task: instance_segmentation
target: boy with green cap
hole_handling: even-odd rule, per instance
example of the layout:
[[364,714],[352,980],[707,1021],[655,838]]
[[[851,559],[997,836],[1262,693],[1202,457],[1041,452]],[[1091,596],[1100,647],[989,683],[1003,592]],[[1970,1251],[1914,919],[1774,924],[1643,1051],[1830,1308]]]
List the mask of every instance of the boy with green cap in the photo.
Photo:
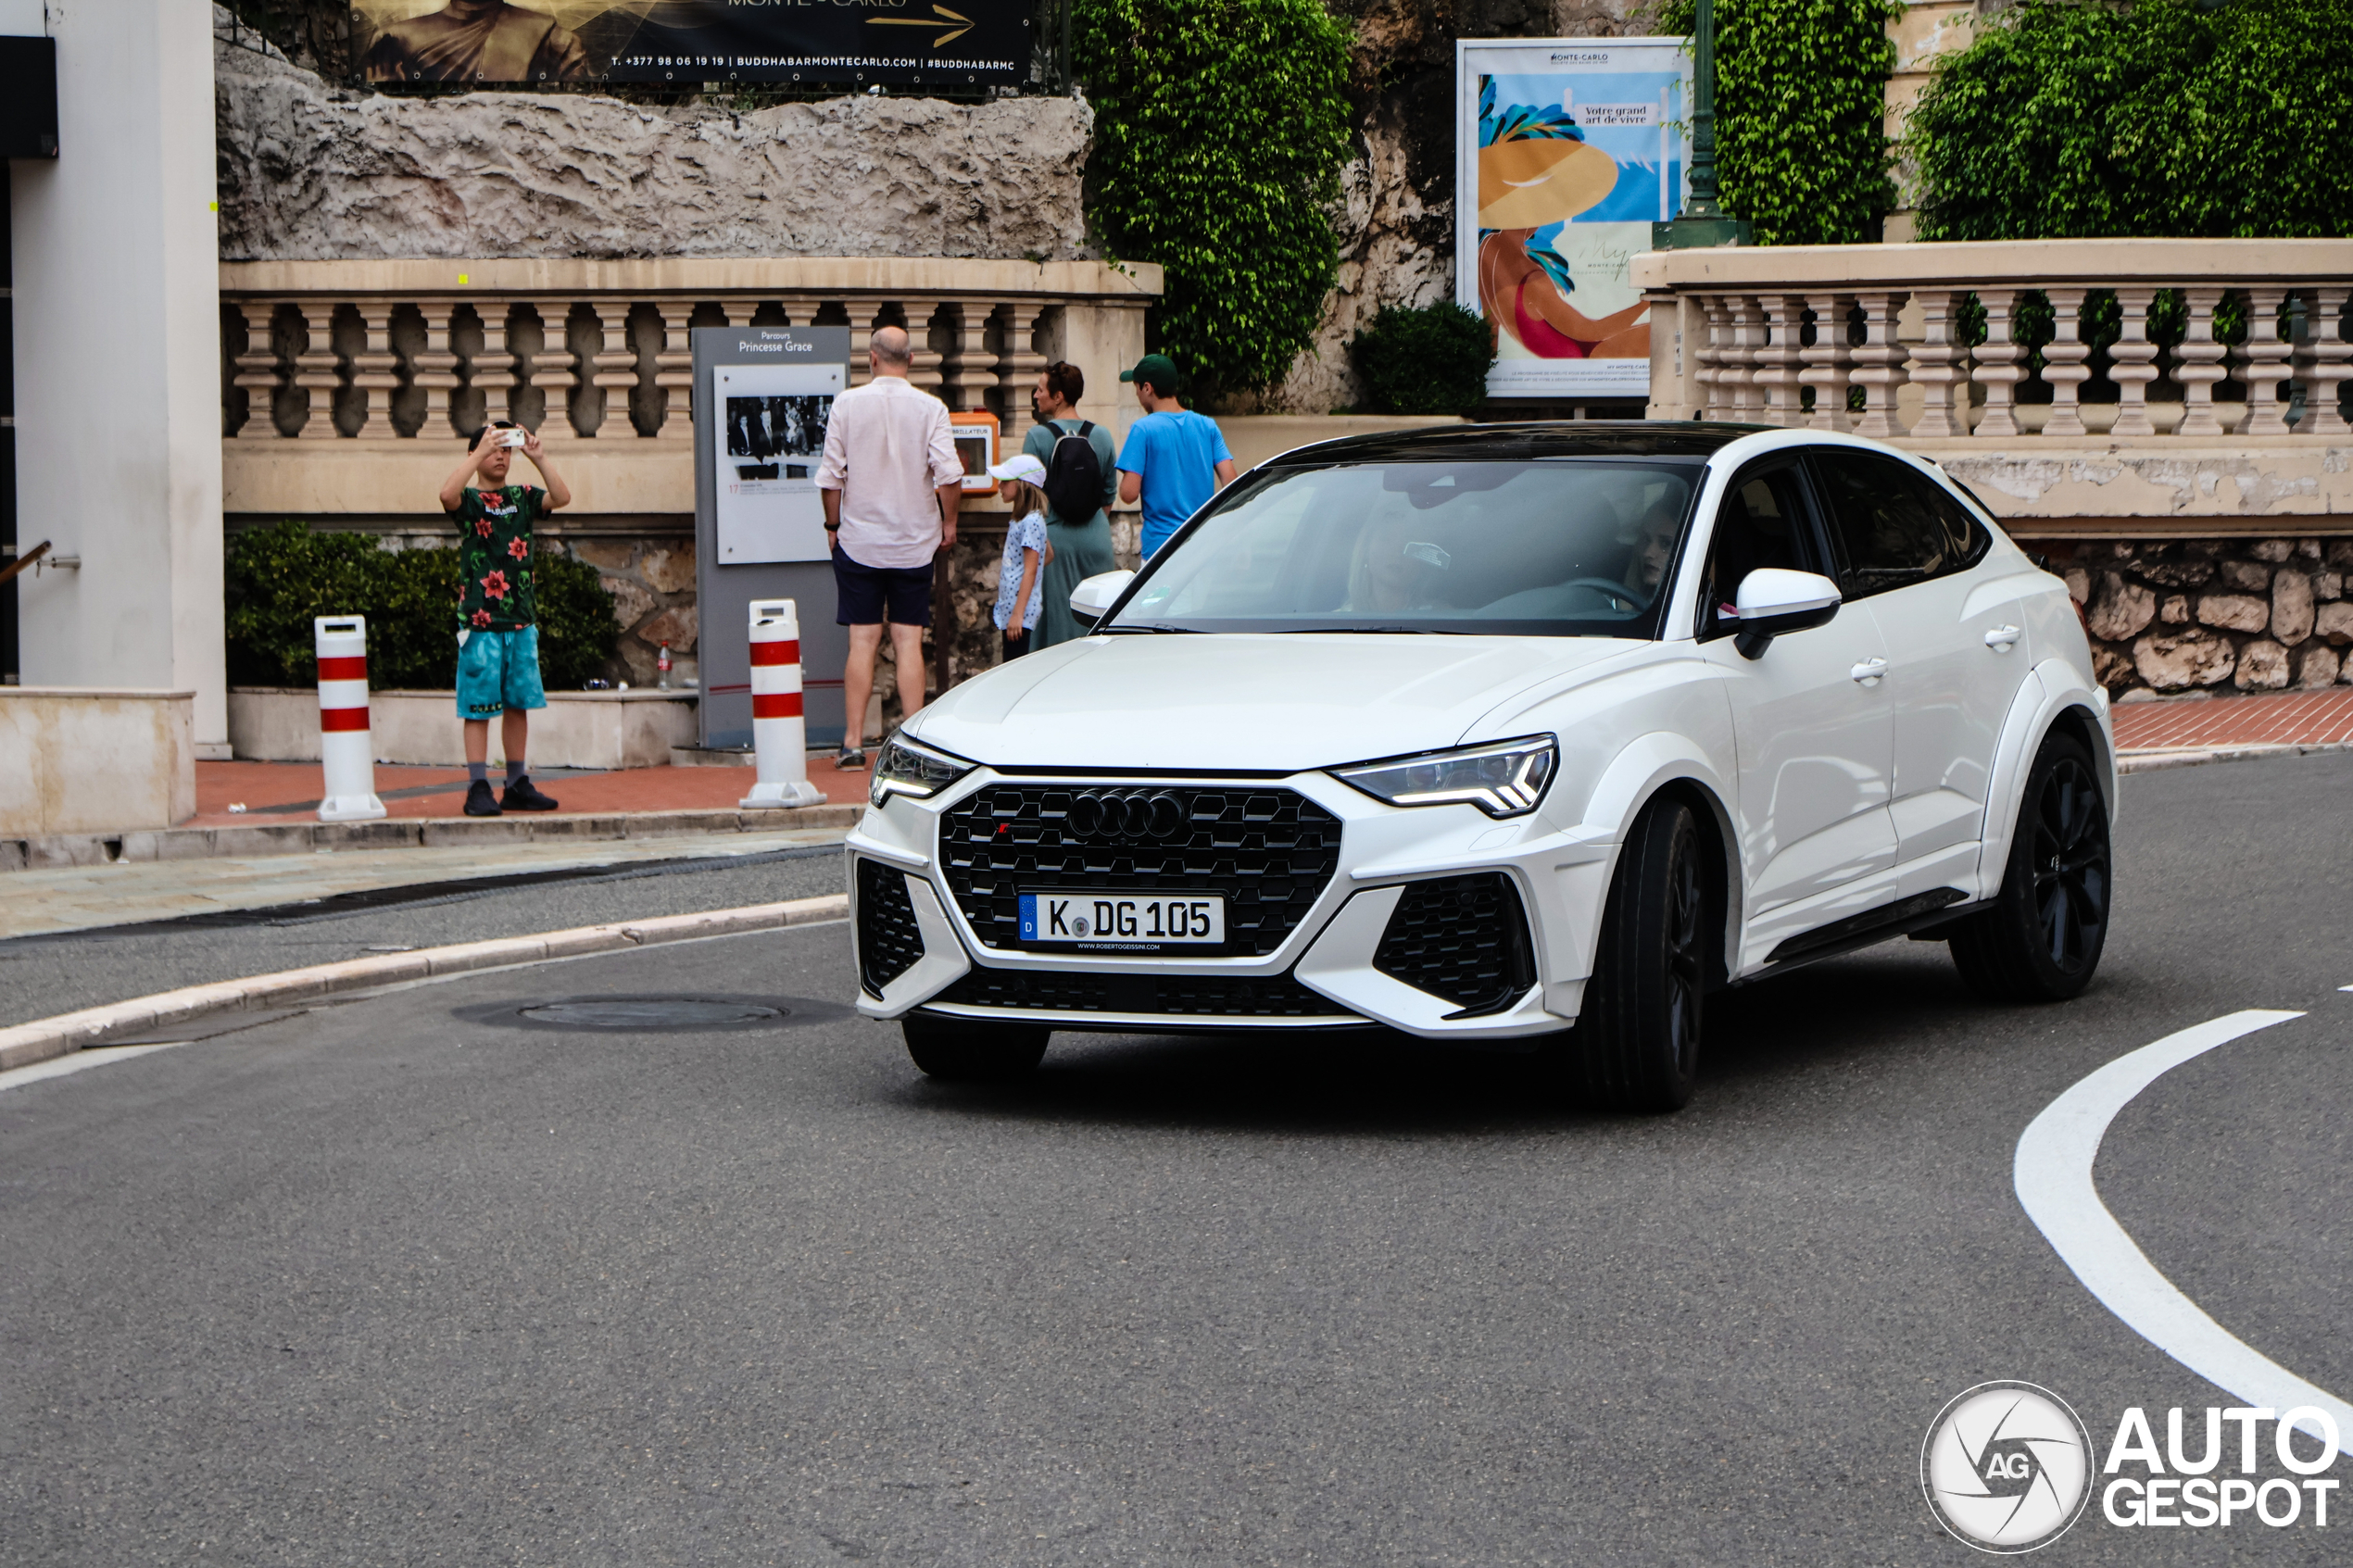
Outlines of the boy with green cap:
[[1168,357],[1149,353],[1120,379],[1133,383],[1144,416],[1129,427],[1118,461],[1121,500],[1142,505],[1141,555],[1148,559],[1196,511],[1236,477],[1236,465],[1215,421],[1183,408],[1176,398],[1177,370]]

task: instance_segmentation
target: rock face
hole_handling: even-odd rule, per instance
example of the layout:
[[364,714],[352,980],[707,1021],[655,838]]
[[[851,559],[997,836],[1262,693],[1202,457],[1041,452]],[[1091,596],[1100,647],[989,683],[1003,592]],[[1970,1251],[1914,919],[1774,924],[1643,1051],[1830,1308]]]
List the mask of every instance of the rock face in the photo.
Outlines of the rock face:
[[2133,649],[2136,672],[2152,688],[2159,692],[2180,691],[2218,684],[2231,677],[2236,662],[2233,647],[2226,639],[2209,633],[2195,631],[2177,635],[2152,635],[2141,637]]
[[485,92],[434,98],[385,96],[338,88],[281,59],[226,45],[215,47],[220,252],[223,260],[411,257],[898,257],[1069,259],[1080,254],[1084,234],[1080,188],[1092,117],[1081,100],[1014,97],[969,106],[924,99],[857,97],[781,105],[736,116],[711,108],[648,108],[601,97]]
[[2258,639],[2248,643],[2240,650],[2235,673],[2235,683],[2242,690],[2258,691],[2280,690],[2287,684],[2289,677],[2288,651],[2278,643],[2266,639]]
[[2114,642],[2131,639],[2146,627],[2157,613],[2156,593],[2146,587],[2128,582],[2118,572],[2102,573],[2097,595],[2088,609],[2088,624],[2093,635]]
[[[2224,684],[2250,692],[2353,683],[2353,659],[2342,651],[2353,643],[2353,601],[2344,598],[2345,571],[2353,565],[2353,540],[2241,538],[2122,542],[2078,546],[2064,566],[2071,589],[2080,579],[2088,596],[2083,608],[2098,677],[2112,694],[2183,692]],[[2208,591],[2177,592],[2183,584],[2208,584]]]

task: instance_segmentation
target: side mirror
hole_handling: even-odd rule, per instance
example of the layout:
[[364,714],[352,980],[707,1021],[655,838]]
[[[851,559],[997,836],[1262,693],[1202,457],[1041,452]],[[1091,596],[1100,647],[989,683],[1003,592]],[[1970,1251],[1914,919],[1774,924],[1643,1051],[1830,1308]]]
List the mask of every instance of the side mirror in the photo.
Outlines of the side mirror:
[[1073,618],[1090,627],[1096,625],[1137,574],[1133,571],[1117,571],[1085,579],[1073,590],[1069,603]]
[[1760,659],[1775,636],[1828,624],[1835,616],[1843,600],[1839,589],[1829,578],[1815,573],[1763,567],[1746,574],[1736,594],[1737,650],[1749,659]]

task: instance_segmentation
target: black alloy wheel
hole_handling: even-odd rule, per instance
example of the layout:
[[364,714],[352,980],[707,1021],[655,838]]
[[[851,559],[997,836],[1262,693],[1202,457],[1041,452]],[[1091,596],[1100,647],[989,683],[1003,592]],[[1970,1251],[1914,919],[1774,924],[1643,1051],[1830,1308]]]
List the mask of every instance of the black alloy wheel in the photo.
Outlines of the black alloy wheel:
[[1992,907],[1954,927],[1950,947],[1964,982],[1988,1000],[2010,1002],[2059,1001],[2081,994],[2095,972],[2109,923],[2112,864],[2107,808],[2088,750],[2070,734],[2047,734],[2028,777],[2001,888]]
[[1051,1031],[1044,1026],[965,1020],[915,1012],[901,1019],[902,1035],[913,1063],[927,1076],[956,1082],[1007,1082],[1026,1077],[1036,1070],[1048,1047]]
[[1648,806],[1629,837],[1605,903],[1594,970],[1570,1045],[1583,1098],[1596,1107],[1623,1111],[1656,1113],[1677,1110],[1689,1100],[1696,1082],[1705,992],[1709,984],[1716,909],[1704,839],[1689,807],[1665,798]]

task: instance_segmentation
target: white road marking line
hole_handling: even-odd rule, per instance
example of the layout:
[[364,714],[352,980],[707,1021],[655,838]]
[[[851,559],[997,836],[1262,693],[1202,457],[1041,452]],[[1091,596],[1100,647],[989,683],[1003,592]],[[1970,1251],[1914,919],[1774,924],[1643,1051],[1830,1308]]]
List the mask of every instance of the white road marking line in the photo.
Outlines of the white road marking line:
[[116,1047],[94,1047],[47,1061],[0,1073],[0,1092],[45,1079],[60,1076],[184,1045],[190,1042],[169,1042],[157,1044]]
[[[2075,1084],[2035,1118],[2019,1140],[2014,1161],[2014,1189],[2028,1215],[2086,1288],[2131,1329],[2196,1374],[2248,1404],[2284,1411],[2307,1405],[2328,1412],[2342,1435],[2353,1436],[2353,1406],[2288,1372],[2223,1329],[2158,1271],[2101,1201],[2094,1181],[2094,1165],[2110,1121],[2145,1088],[2169,1070],[2245,1035],[2305,1015],[2300,1012],[2250,1009],[2185,1029],[2119,1058]],[[2307,1422],[2299,1429],[2325,1441],[2317,1423]]]

